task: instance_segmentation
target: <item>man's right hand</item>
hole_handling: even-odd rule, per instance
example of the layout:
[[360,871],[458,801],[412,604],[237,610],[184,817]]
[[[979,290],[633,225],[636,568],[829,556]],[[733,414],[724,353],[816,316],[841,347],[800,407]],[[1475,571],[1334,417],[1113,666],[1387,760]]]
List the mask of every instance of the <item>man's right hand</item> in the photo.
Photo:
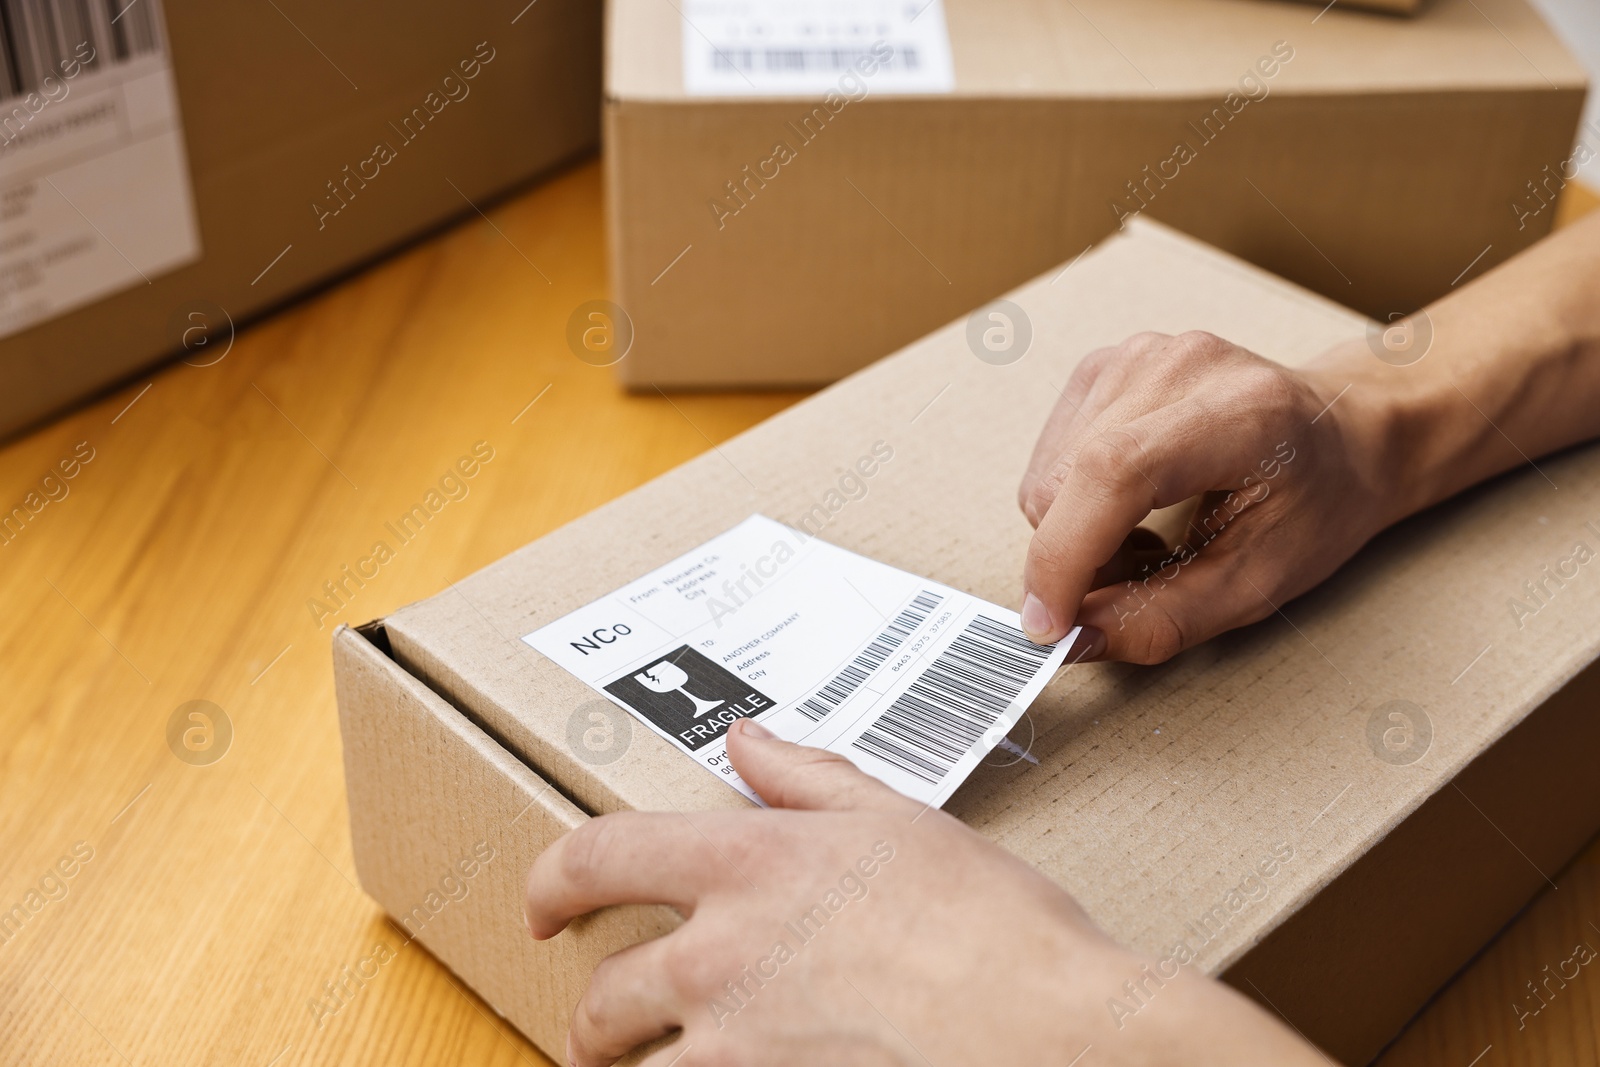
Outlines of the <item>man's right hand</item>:
[[[1330,575],[1383,527],[1498,473],[1600,434],[1600,211],[1592,214],[1395,326],[1414,327],[1429,343],[1397,361],[1359,338],[1330,351],[1300,371],[1283,367],[1208,333],[1142,334],[1084,357],[1044,429],[1019,492],[1020,505],[1036,529],[1024,568],[1023,626],[1036,641],[1058,641],[1075,623],[1086,628],[1077,657],[1156,663],[1225,630],[1262,619]],[[1137,528],[1152,512],[1199,496],[1202,502],[1170,552],[1150,552],[1155,535]]]
[[[1327,577],[1398,513],[1384,463],[1381,415],[1341,391],[1349,380],[1285,368],[1206,332],[1174,336],[1148,332],[1088,355],[1072,375],[1036,446],[1019,491],[1019,504],[1036,529],[1025,564],[1023,625],[1038,642],[1056,641],[1074,625],[1085,626],[1084,656],[1154,664],[1226,630],[1260,620]],[[1201,502],[1174,547],[1152,554],[1147,530],[1135,531],[1151,512],[1195,498]]]

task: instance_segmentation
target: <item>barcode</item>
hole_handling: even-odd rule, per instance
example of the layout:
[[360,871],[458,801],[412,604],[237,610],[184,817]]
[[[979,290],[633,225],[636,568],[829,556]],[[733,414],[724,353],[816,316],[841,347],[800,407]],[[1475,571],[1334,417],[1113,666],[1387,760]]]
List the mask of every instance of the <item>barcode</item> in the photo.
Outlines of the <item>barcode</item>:
[[819,722],[865,682],[869,675],[883,663],[944,599],[941,595],[924,590],[869,644],[831,681],[810,698],[799,705],[799,710],[813,722]]
[[162,49],[152,0],[0,0],[0,100],[25,95],[41,88],[47,76],[59,79],[75,62],[85,71],[99,70]]
[[867,49],[855,48],[716,48],[713,55],[713,67],[718,70],[734,70],[742,72],[785,73],[823,71],[830,72],[847,70],[866,58],[875,59],[879,69],[913,71],[919,68],[919,58],[915,46],[900,46],[886,59]]
[[916,681],[889,706],[875,723],[851,744],[857,749],[871,754],[930,784],[937,784],[995,723],[1044,665],[1053,649],[1029,641],[1020,630],[978,614]]

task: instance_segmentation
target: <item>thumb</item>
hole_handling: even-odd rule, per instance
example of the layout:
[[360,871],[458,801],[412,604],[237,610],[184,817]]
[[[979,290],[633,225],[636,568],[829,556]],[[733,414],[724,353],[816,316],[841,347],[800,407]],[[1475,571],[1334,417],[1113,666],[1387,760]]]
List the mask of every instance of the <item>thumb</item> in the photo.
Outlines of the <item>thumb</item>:
[[762,798],[775,808],[847,810],[851,809],[897,810],[916,803],[861,771],[845,757],[826,750],[782,741],[754,720],[744,718],[730,726],[727,736],[727,748],[735,770]]
[[1080,625],[1097,627],[1106,634],[1107,646],[1099,658],[1146,664],[1158,664],[1222,632],[1259,621],[1276,611],[1268,591],[1275,587],[1265,572],[1268,568],[1260,554],[1236,548],[1232,551],[1183,553],[1142,581],[1099,589],[1088,595],[1079,614]]

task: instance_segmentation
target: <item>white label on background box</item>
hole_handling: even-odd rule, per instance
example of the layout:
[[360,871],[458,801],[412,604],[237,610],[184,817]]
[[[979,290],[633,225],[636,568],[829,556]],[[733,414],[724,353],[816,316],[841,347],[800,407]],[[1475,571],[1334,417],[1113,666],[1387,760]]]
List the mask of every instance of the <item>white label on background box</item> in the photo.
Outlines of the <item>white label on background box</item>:
[[681,0],[685,91],[691,95],[811,95],[860,88],[841,85],[841,79],[854,72],[862,88],[889,93],[944,93],[953,89],[954,77],[942,0]]
[[740,717],[754,717],[784,740],[840,752],[865,772],[924,804],[941,805],[1018,720],[1060,666],[1077,630],[1055,646],[1037,646],[1023,637],[1017,613],[815,539],[763,516],[753,516],[698,548],[524,638],[529,645],[627,711],[751,799],[759,799],[734,771],[725,750],[725,730]]
[[201,252],[175,88],[158,0],[141,0],[109,11],[104,3],[43,0],[29,4],[6,4],[10,19],[0,23],[0,338],[196,260]]

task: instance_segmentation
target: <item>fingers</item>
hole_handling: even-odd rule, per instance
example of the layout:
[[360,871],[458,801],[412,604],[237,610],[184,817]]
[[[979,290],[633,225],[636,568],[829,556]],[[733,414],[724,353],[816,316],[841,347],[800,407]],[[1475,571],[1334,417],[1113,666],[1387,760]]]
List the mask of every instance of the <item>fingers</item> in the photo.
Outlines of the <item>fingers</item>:
[[1095,587],[1097,573],[1111,561],[1131,531],[1151,510],[1173,504],[1210,489],[1232,487],[1255,462],[1254,453],[1261,449],[1256,433],[1244,432],[1193,399],[1184,399],[1096,436],[1082,448],[1057,497],[1041,521],[1030,545],[1024,571],[1023,625],[1031,638],[1044,644],[1058,640],[1073,626],[1085,596]]
[[1092,351],[1076,368],[1033,454],[1019,497],[1025,514],[1036,527],[1055,498],[1080,449],[1107,425],[1117,425],[1117,409],[1136,408],[1135,415],[1149,408],[1148,398],[1128,395],[1129,385],[1149,356],[1165,349],[1174,339],[1165,334],[1145,333],[1133,336],[1117,347]]
[[1118,349],[1108,348],[1093,351],[1083,358],[1070,376],[1037,441],[1019,489],[1019,505],[1030,522],[1037,527],[1056,489],[1053,473],[1069,446],[1091,426],[1103,405],[1089,402],[1090,395],[1103,369],[1120,354]]
[[847,758],[822,749],[782,742],[752,720],[742,719],[728,729],[728,748],[735,770],[771,806],[783,808],[843,810],[850,809],[900,810],[917,807],[912,801],[860,771]]
[[1079,624],[1104,632],[1107,644],[1100,658],[1147,664],[1159,663],[1224,631],[1256,622],[1274,613],[1275,585],[1259,564],[1252,566],[1247,551],[1222,546],[1220,540],[1213,550],[1197,555],[1189,546],[1179,550],[1178,558],[1143,580],[1097,590],[1087,596],[1078,615]]
[[605,959],[594,972],[585,993],[573,1013],[567,1044],[568,1062],[576,1067],[607,1067],[633,1048],[662,1036],[683,1025],[682,1009],[664,975],[668,973],[668,956],[677,950],[678,932],[630,947]]
[[530,870],[526,885],[525,915],[530,933],[537,939],[551,938],[578,916],[608,905],[658,903],[671,905],[688,914],[703,895],[739,875],[684,815],[623,812],[598,817],[559,839],[540,855]]

